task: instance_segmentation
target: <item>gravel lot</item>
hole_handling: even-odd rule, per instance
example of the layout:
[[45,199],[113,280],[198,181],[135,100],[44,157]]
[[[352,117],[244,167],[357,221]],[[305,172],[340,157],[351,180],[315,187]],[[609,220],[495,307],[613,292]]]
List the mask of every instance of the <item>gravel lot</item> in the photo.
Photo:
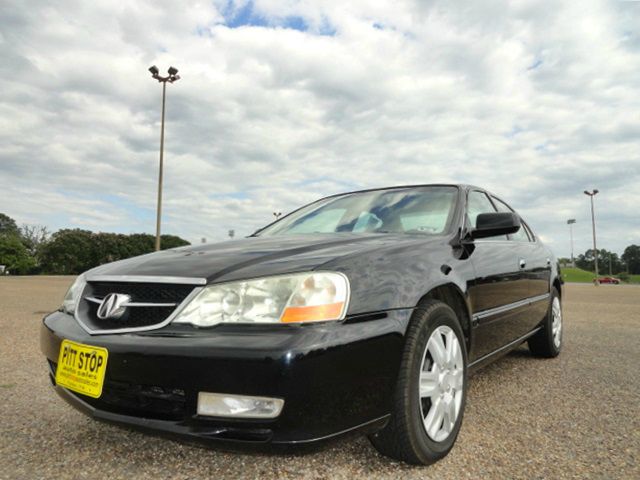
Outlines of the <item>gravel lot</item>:
[[524,346],[472,377],[464,423],[456,446],[447,458],[432,467],[410,467],[379,456],[363,436],[341,438],[312,453],[281,454],[219,451],[192,446],[93,421],[67,406],[51,389],[44,359],[39,350],[38,331],[43,314],[56,308],[71,281],[69,277],[0,278],[0,478],[107,478],[111,479],[170,478],[376,478],[640,478],[640,287],[616,286],[567,285],[565,291],[565,343],[563,353],[554,360],[532,359]]

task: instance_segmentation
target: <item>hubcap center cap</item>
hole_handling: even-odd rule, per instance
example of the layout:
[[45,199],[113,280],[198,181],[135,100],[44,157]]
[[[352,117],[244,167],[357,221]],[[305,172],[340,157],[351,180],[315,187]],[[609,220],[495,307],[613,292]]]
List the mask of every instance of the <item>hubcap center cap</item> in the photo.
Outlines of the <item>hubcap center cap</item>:
[[443,393],[448,393],[452,391],[454,381],[453,374],[450,370],[445,370],[441,375],[439,385],[440,389]]

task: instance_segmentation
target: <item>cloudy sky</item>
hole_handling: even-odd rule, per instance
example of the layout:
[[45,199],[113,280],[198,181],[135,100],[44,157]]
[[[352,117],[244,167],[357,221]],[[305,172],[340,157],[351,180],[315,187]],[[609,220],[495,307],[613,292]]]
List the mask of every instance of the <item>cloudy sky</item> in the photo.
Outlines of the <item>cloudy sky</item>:
[[287,211],[327,194],[368,187],[435,182],[466,182],[486,187],[509,201],[560,256],[569,255],[568,218],[575,218],[575,250],[580,253],[590,246],[590,212],[584,189],[600,188],[596,201],[600,246],[619,252],[630,243],[640,243],[640,2],[611,0],[483,2],[335,0],[142,1],[82,0],[41,1],[3,0],[0,23],[0,209],[22,223],[123,232],[154,232],[161,89],[146,70],[151,65],[179,67],[182,79],[168,88],[165,164],[164,230],[195,242],[224,240],[229,228],[244,236],[272,220],[272,211]]

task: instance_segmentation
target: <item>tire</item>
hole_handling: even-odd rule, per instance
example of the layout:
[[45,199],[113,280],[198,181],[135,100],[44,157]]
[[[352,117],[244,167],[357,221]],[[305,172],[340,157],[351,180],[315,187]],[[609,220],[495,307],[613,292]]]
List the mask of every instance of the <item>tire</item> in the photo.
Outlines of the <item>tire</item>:
[[[560,294],[554,287],[551,292],[551,299],[546,317],[543,322],[543,328],[528,340],[529,349],[534,356],[544,358],[552,358],[558,356],[562,348],[563,332],[563,323],[561,301]],[[553,321],[558,321],[555,325]]]
[[[428,465],[446,456],[453,447],[461,426],[466,401],[467,379],[467,356],[465,340],[459,321],[451,308],[442,302],[429,300],[415,310],[407,331],[406,341],[392,401],[392,408],[389,421],[383,429],[369,436],[371,443],[383,455],[412,464]],[[442,352],[439,357],[440,361],[434,360],[438,351]],[[427,433],[427,426],[432,426],[431,433]],[[445,347],[444,351],[437,349],[438,345]],[[420,397],[427,392],[431,392],[428,396]],[[419,388],[422,376],[422,390]]]

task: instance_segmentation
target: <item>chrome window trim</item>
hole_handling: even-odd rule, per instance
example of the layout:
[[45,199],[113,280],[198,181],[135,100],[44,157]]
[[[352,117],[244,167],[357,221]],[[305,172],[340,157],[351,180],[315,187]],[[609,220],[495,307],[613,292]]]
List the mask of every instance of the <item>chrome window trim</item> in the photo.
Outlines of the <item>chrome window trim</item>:
[[86,282],[111,282],[134,283],[161,283],[176,284],[199,285],[207,285],[207,279],[198,277],[186,277],[142,275],[90,275],[86,277]]
[[473,314],[473,321],[476,322],[499,314],[508,312],[521,307],[530,305],[537,302],[550,298],[550,293],[546,293],[532,297],[531,297],[515,302],[497,307],[481,311],[477,313]]
[[[175,309],[164,321],[152,325],[140,327],[134,327],[114,329],[94,329],[90,327],[83,322],[78,314],[78,310],[77,307],[74,316],[76,320],[85,331],[91,335],[97,335],[119,333],[129,333],[156,330],[161,328],[171,323],[175,317],[179,314],[204,287],[195,287],[192,291]],[[159,277],[144,277],[147,278],[161,278]],[[112,280],[101,280],[98,281],[114,281]],[[132,278],[124,276],[121,278]],[[174,278],[172,277],[161,277],[164,278]],[[115,277],[107,277],[111,279]],[[158,307],[158,304],[153,305]]]

